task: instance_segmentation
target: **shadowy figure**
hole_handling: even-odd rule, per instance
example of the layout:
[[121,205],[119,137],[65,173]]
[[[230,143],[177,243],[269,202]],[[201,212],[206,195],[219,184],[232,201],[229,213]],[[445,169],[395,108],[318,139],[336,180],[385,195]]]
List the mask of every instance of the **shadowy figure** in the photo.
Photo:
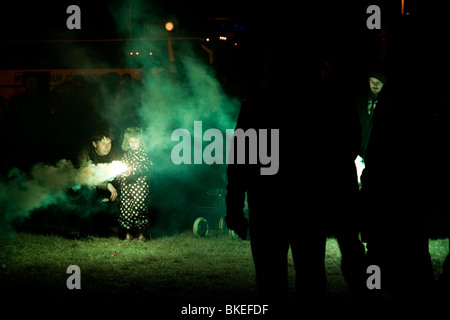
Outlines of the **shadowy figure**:
[[[294,130],[285,127],[289,123],[283,123],[283,112],[274,106],[284,105],[283,95],[276,90],[267,88],[255,93],[243,103],[236,128],[244,130],[267,130],[269,138],[275,129],[279,130],[279,151],[280,167],[275,175],[261,175],[262,164],[228,164],[227,207],[226,224],[243,239],[247,239],[247,226],[249,226],[252,253],[255,266],[258,293],[262,299],[282,302],[287,298],[288,278],[288,261],[287,256],[290,245],[291,247],[297,274],[296,283],[297,290],[308,296],[319,296],[324,294],[326,281],[324,265],[325,243],[325,233],[319,226],[319,216],[314,215],[320,205],[318,200],[319,192],[319,183],[311,173],[321,170],[313,161],[313,153],[303,143],[291,144],[290,136]],[[249,216],[248,224],[243,212],[246,192],[248,201]],[[291,159],[307,157],[308,165],[302,159],[296,165]],[[267,150],[274,150],[273,140]],[[285,205],[293,200],[294,206]],[[257,136],[261,140],[261,133]],[[235,139],[234,144],[239,143]],[[245,150],[250,150],[251,146]]]
[[[266,55],[263,83],[263,88],[256,90],[243,102],[235,130],[241,129],[245,131],[254,130],[258,133],[258,141],[249,141],[246,147],[246,164],[236,164],[237,159],[231,159],[228,167],[227,206],[226,222],[229,228],[233,230],[242,238],[247,238],[247,222],[243,213],[245,194],[247,192],[251,246],[255,267],[258,292],[263,299],[284,301],[287,297],[288,278],[287,273],[288,267],[287,256],[290,245],[296,266],[298,288],[318,295],[324,292],[325,286],[324,254],[325,246],[325,236],[314,221],[315,217],[305,210],[312,210],[303,201],[311,201],[310,197],[304,195],[307,182],[318,183],[307,179],[303,180],[301,176],[306,175],[311,179],[310,172],[315,170],[310,166],[315,163],[311,160],[308,166],[303,166],[301,162],[291,161],[296,158],[312,160],[314,152],[301,142],[305,139],[302,123],[306,112],[300,111],[301,115],[297,118],[299,123],[291,123],[289,108],[298,108],[297,99],[288,101],[294,92],[280,66],[276,64],[277,57],[269,50]],[[267,137],[271,137],[279,129],[279,141],[267,139],[267,151],[273,157],[278,157],[280,161],[279,171],[271,175],[261,175],[261,168],[265,166],[260,161],[256,164],[248,164],[252,155],[247,155],[254,146],[249,146],[261,141],[260,129],[267,130]],[[282,205],[293,198],[299,206],[292,207]],[[234,139],[233,144],[235,158],[240,156],[236,147],[238,141]],[[308,91],[300,86],[302,94]],[[274,144],[278,144],[278,151]]]
[[372,119],[375,112],[379,97],[381,91],[387,80],[386,76],[379,72],[371,72],[368,77],[368,85],[364,87],[364,88],[357,102],[357,109],[362,131],[361,134],[361,146],[358,154],[363,160],[364,158],[365,154],[372,129],[373,123]]
[[420,301],[429,297],[434,284],[433,271],[429,252],[427,232],[430,177],[429,166],[430,147],[429,142],[430,125],[428,113],[426,111],[427,95],[410,87],[407,80],[414,77],[405,70],[399,70],[396,81],[389,82],[379,95],[376,111],[373,115],[373,126],[365,154],[365,167],[362,177],[362,191],[364,198],[363,207],[369,219],[367,225],[367,253],[369,264],[380,266],[382,278],[382,293],[388,293],[397,299],[414,299]]
[[[227,206],[226,224],[242,238],[246,239],[248,226],[259,294],[261,299],[283,303],[288,297],[288,251],[291,247],[296,273],[295,287],[297,299],[305,304],[309,301],[323,302],[326,291],[325,256],[326,236],[332,233],[336,235],[342,252],[342,265],[344,276],[353,290],[359,289],[363,284],[362,278],[365,273],[364,247],[358,238],[359,224],[355,221],[356,215],[358,186],[354,161],[360,145],[359,126],[356,110],[350,102],[351,94],[336,89],[339,79],[330,84],[322,83],[319,57],[310,51],[296,64],[283,63],[283,52],[274,48],[266,48],[262,84],[262,88],[253,91],[243,103],[236,126],[235,136],[238,129],[249,132],[246,148],[246,164],[236,164],[239,150],[239,140],[235,137],[232,146],[234,153],[228,167]],[[267,130],[268,155],[279,158],[279,170],[273,175],[262,175],[261,169],[271,166],[261,153],[264,149],[261,145],[264,130]],[[252,149],[259,151],[257,164],[249,164]],[[247,193],[249,216],[248,222],[243,213],[244,202]],[[250,132],[254,129],[256,133],[258,148],[254,147]],[[277,128],[279,140],[270,138]]]
[[[436,204],[435,186],[436,178],[435,148],[437,144],[432,135],[433,110],[442,98],[440,93],[445,91],[446,86],[441,77],[449,72],[445,62],[441,29],[437,27],[440,22],[434,11],[432,20],[423,3],[420,9],[421,17],[393,30],[395,35],[391,38],[389,81],[380,93],[380,99],[373,117],[373,126],[365,156],[365,167],[362,178],[362,189],[364,196],[364,207],[370,220],[367,242],[367,256],[370,263],[378,265],[381,270],[381,292],[390,294],[397,301],[404,301],[418,305],[433,302],[435,282],[428,244],[429,223],[433,208]],[[426,43],[417,42],[422,37],[426,38]]]
[[359,237],[364,225],[364,220],[360,205],[360,198],[357,173],[355,162],[361,143],[362,137],[360,124],[358,120],[358,114],[353,103],[354,99],[353,90],[349,89],[345,90],[339,85],[343,82],[351,84],[354,76],[347,68],[345,61],[335,62],[329,71],[329,75],[321,84],[320,96],[321,124],[321,138],[319,144],[323,146],[324,161],[322,171],[322,199],[324,203],[322,215],[326,221],[322,223],[328,235],[333,235],[338,242],[341,253],[341,269],[343,276],[347,283],[349,292],[354,299],[360,299],[366,294],[367,264],[364,246]]

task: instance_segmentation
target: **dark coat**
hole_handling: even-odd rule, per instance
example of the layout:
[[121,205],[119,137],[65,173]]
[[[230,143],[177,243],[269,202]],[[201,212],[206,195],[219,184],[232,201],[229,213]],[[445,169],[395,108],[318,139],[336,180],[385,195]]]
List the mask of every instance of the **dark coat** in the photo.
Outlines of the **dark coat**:
[[366,87],[358,98],[356,102],[356,107],[361,128],[361,145],[358,154],[363,158],[364,158],[367,147],[372,130],[373,124],[372,117],[374,116],[368,114],[368,102],[370,93],[370,89]]
[[[260,174],[261,163],[254,165],[228,165],[228,193],[227,198],[228,212],[242,211],[246,190],[248,193],[250,221],[271,220],[276,213],[294,225],[303,224],[308,226],[308,220],[317,222],[325,214],[332,216],[338,206],[342,205],[343,194],[357,193],[358,187],[354,162],[360,145],[360,134],[357,114],[345,94],[331,92],[332,88],[318,82],[304,87],[302,91],[294,90],[285,92],[278,90],[257,92],[243,103],[236,128],[249,129],[279,129],[279,170],[275,176],[265,176]],[[329,221],[330,226],[335,223]],[[323,219],[319,224],[323,225]],[[313,206],[314,212],[310,211]]]

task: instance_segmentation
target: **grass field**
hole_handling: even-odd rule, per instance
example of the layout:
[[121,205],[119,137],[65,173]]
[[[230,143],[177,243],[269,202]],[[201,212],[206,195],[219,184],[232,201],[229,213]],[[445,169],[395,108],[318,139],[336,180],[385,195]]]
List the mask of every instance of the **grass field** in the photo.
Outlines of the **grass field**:
[[[136,241],[127,243],[116,238],[93,238],[89,241],[80,241],[57,236],[17,233],[13,239],[5,239],[1,240],[0,263],[0,282],[3,292],[8,292],[32,299],[42,298],[48,301],[60,298],[80,298],[95,299],[104,298],[113,301],[137,297],[153,301],[168,300],[189,303],[205,300],[216,302],[237,300],[242,304],[256,295],[254,270],[249,241],[233,240],[226,235],[212,232],[206,237],[200,239],[188,231],[168,237],[162,237],[143,243]],[[328,282],[328,295],[333,296],[346,296],[346,286],[340,271],[340,251],[335,239],[327,239],[326,266]],[[430,240],[430,246],[435,272],[437,276],[448,251],[448,239]],[[66,272],[69,265],[78,265],[81,271],[81,290],[69,290],[66,285],[66,281],[70,275]],[[292,292],[295,275],[292,258],[290,256],[289,263],[290,289]]]

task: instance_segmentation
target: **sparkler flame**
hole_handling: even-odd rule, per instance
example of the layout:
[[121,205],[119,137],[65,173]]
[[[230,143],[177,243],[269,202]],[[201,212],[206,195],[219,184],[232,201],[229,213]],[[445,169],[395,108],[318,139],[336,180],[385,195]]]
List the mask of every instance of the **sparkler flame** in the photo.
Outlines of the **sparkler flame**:
[[124,163],[120,161],[113,161],[110,165],[108,171],[109,169],[111,174],[114,177],[118,176],[118,175],[126,173],[129,170],[125,163]]
[[77,177],[77,184],[82,185],[96,185],[101,183],[105,181],[111,180],[118,176],[122,174],[126,175],[129,174],[129,170],[127,166],[123,162],[119,161],[114,161],[110,163],[102,163],[95,165],[88,166],[81,169],[79,174]]

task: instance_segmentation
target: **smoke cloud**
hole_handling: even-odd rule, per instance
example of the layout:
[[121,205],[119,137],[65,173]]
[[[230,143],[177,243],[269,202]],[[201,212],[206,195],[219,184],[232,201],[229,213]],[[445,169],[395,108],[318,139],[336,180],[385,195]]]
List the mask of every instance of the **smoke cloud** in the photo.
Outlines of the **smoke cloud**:
[[92,188],[105,181],[111,180],[126,170],[126,166],[122,163],[117,161],[107,164],[91,164],[79,169],[75,168],[71,162],[67,160],[60,160],[53,166],[39,163],[34,166],[28,174],[16,168],[10,170],[6,180],[0,181],[0,205],[2,225],[8,228],[14,220],[28,217],[35,209],[45,208],[52,205],[56,205],[65,204],[69,199],[67,195],[68,189],[79,190],[83,185]]
[[[226,94],[222,85],[217,79],[213,68],[198,52],[208,53],[195,44],[186,41],[172,40],[175,50],[174,59],[169,59],[167,40],[152,41],[147,38],[167,39],[168,34],[160,25],[167,17],[163,9],[149,3],[144,4],[137,1],[123,1],[112,4],[109,9],[116,22],[118,35],[144,40],[124,42],[122,49],[123,65],[129,64],[129,52],[136,52],[136,44],[140,45],[139,50],[145,47],[146,57],[140,57],[137,66],[142,70],[143,78],[130,97],[118,97],[115,91],[103,83],[100,91],[102,96],[96,100],[103,103],[92,103],[103,119],[116,133],[115,146],[121,146],[124,129],[129,126],[138,126],[143,129],[147,146],[153,162],[152,183],[152,201],[160,226],[172,229],[180,229],[185,221],[190,221],[197,216],[196,206],[200,204],[206,205],[206,191],[211,188],[225,188],[224,175],[226,171],[226,165],[175,165],[171,160],[171,150],[178,143],[171,141],[172,132],[179,128],[187,129],[193,135],[194,121],[202,121],[204,131],[210,128],[219,129],[225,135],[225,129],[234,129],[240,103],[236,97],[230,97]],[[0,183],[0,220],[8,226],[13,220],[28,217],[34,210],[67,202],[67,189],[82,186],[93,187],[99,182],[113,177],[108,166],[101,165],[93,166],[80,170],[74,167],[70,160],[58,160],[55,165],[35,164],[28,174],[14,168]],[[97,66],[99,57],[84,46],[79,48],[75,42],[69,52],[76,53],[76,59],[85,67]],[[102,67],[108,67],[103,61]]]
[[[193,129],[194,121],[202,121],[210,127],[219,129],[234,128],[235,121],[240,101],[226,95],[221,84],[216,78],[212,67],[199,57],[194,44],[181,40],[171,40],[174,50],[174,61],[168,61],[168,50],[166,41],[160,41],[144,40],[149,49],[144,54],[152,50],[153,56],[138,60],[144,76],[138,109],[139,121],[147,134],[149,145],[154,155],[162,152],[170,156],[170,152],[166,152],[171,145],[170,136],[174,129],[179,128]],[[162,28],[165,16],[161,8],[137,2],[123,2],[121,9],[117,10],[116,18],[118,29],[124,32],[130,24],[128,11],[132,8],[132,20],[131,25],[139,27],[133,29],[133,38],[164,38],[168,36],[167,32]],[[121,127],[121,119],[114,115],[107,120],[116,127]],[[130,111],[123,110],[123,101],[114,101],[114,110],[122,110],[122,115]],[[124,53],[136,51],[136,44],[132,42],[125,45]],[[148,30],[140,33],[135,30]],[[155,17],[155,12],[161,14]]]
[[[174,39],[172,43],[175,52],[173,61],[168,61],[168,45],[166,41],[148,41],[147,48],[154,54],[146,59],[139,59],[144,75],[137,113],[139,125],[143,128],[151,156],[154,164],[152,180],[153,202],[160,214],[159,221],[170,228],[177,229],[184,219],[190,221],[197,216],[196,205],[206,205],[206,191],[211,188],[225,188],[226,165],[186,164],[175,165],[171,160],[171,150],[178,143],[171,141],[172,132],[179,128],[188,129],[193,139],[194,121],[202,121],[204,131],[210,128],[218,129],[225,135],[226,129],[234,129],[240,104],[239,100],[226,94],[222,85],[217,79],[213,68],[201,55],[207,52],[198,48],[200,44]],[[130,9],[132,13],[132,25],[137,27],[132,29],[132,36],[136,38],[144,37],[167,38],[167,32],[162,28],[163,22],[167,18],[161,8],[149,5],[141,6],[136,2],[123,2],[122,8],[115,16],[119,31],[128,32]],[[107,120],[117,128],[123,126],[118,116]],[[136,44],[131,42],[124,47],[124,52],[135,52]],[[116,101],[115,110],[124,110],[120,101]],[[158,61],[158,55],[166,58]],[[192,150],[195,143],[192,138]],[[207,147],[205,141],[202,147]]]

